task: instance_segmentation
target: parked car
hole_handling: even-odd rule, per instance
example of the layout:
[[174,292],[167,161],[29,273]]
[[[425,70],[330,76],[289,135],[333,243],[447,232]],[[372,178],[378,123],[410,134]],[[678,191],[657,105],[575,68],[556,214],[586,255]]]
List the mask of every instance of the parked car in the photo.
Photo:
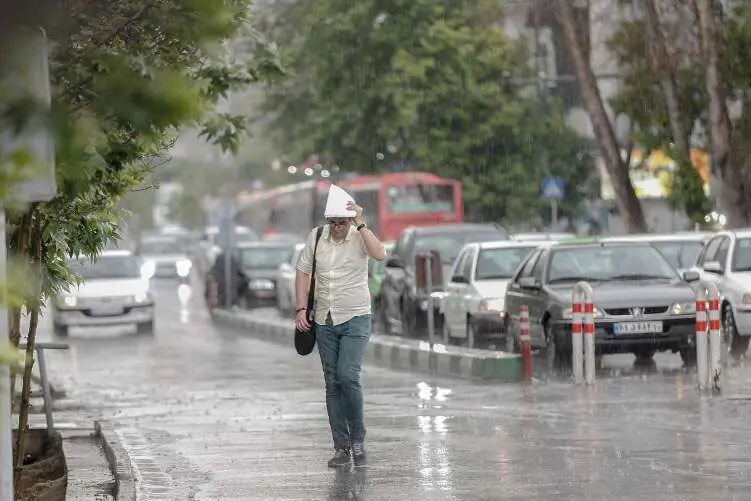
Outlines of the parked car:
[[190,275],[193,265],[185,245],[181,245],[180,237],[172,235],[156,235],[143,238],[137,245],[137,253],[143,260],[151,275],[155,278],[173,279],[185,283],[190,282]]
[[[385,261],[380,261],[373,259],[369,259],[368,276],[368,282],[371,299],[375,305],[378,301],[381,291],[382,284],[385,273],[384,265]],[[390,254],[394,247],[395,243],[392,241],[383,242],[387,256]]]
[[527,233],[516,233],[511,235],[512,240],[529,242],[530,241],[560,241],[568,239],[572,239],[578,237],[573,233],[562,233],[531,232]]
[[628,235],[604,238],[602,241],[620,242],[646,242],[651,244],[663,253],[663,254],[674,267],[680,271],[691,268],[696,262],[698,256],[705,244],[714,233],[706,232],[677,232],[679,233],[657,234],[644,234]]
[[542,247],[529,255],[508,285],[506,299],[507,351],[518,351],[518,323],[520,306],[527,305],[529,312],[529,322],[532,346],[546,348],[551,363],[571,360],[572,291],[577,282],[586,281],[592,286],[595,323],[595,348],[597,354],[632,352],[641,360],[650,360],[656,351],[679,352],[685,364],[695,361],[695,298],[693,288],[686,282],[698,280],[698,272],[687,271],[681,276],[662,254],[648,243],[602,242],[577,244],[558,244]]
[[698,272],[703,280],[717,285],[721,298],[721,326],[731,355],[737,358],[746,354],[751,336],[751,229],[731,231],[723,231],[716,234],[710,239],[698,256],[694,271]]
[[295,312],[295,289],[296,267],[306,243],[296,243],[289,259],[279,265],[277,276],[277,308],[283,316],[293,316]]
[[467,244],[461,251],[450,272],[442,301],[443,327],[449,339],[454,342],[466,343],[471,332],[476,343],[505,341],[505,330],[503,321],[506,286],[528,254],[540,245],[536,242],[493,241]]
[[[400,333],[406,336],[420,337],[426,335],[430,295],[417,291],[416,274],[416,259],[418,254],[429,251],[436,251],[440,254],[442,274],[444,280],[463,246],[469,242],[494,241],[508,239],[508,234],[502,227],[492,224],[480,224],[460,223],[420,227],[409,227],[402,232],[385,264],[385,275],[382,283],[378,314],[381,323],[387,333]],[[441,329],[440,301],[444,287],[444,282],[440,281],[434,284],[432,295],[434,299],[433,314],[436,328]]]
[[154,333],[154,300],[150,291],[148,272],[144,270],[143,261],[129,250],[105,250],[95,262],[85,258],[73,259],[68,263],[72,271],[82,277],[84,283],[52,298],[52,319],[54,332],[61,336],[67,336],[70,328],[77,326],[94,326],[128,324],[135,324],[139,333]]
[[277,282],[279,266],[283,263],[289,261],[296,245],[291,243],[263,242],[247,242],[239,244],[236,248],[237,257],[242,273],[247,279],[247,286],[242,302],[243,306],[247,308],[270,307],[277,307]]
[[[200,273],[203,274],[207,273],[212,267],[216,258],[222,251],[219,240],[220,238],[220,228],[216,226],[211,226],[206,228],[201,238],[199,245],[199,252],[195,263]],[[242,226],[235,226],[235,244],[237,245],[249,242],[254,242],[259,240],[258,236],[252,229]]]

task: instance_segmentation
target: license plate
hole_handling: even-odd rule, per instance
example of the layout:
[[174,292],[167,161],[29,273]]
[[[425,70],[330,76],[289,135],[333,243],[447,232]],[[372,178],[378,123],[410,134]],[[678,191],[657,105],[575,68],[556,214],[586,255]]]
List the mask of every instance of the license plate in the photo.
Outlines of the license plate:
[[614,334],[635,334],[658,333],[663,333],[663,323],[660,321],[643,321],[641,322],[637,322],[617,323],[613,325],[613,330]]
[[91,314],[95,316],[101,316],[120,315],[124,312],[122,307],[101,307],[97,308],[91,308]]

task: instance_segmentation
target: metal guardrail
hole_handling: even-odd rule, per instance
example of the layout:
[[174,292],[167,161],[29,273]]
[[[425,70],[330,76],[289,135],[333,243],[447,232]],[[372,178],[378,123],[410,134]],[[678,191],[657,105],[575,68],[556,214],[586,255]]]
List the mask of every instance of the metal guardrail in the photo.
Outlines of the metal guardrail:
[[[53,401],[51,385],[49,381],[46,364],[45,354],[45,350],[68,350],[70,346],[64,343],[56,343],[52,342],[48,343],[43,342],[35,344],[34,348],[38,362],[40,377],[40,381],[42,388],[42,394],[48,434],[52,435],[55,431],[52,410],[52,405]],[[20,343],[19,348],[25,350],[28,346]]]

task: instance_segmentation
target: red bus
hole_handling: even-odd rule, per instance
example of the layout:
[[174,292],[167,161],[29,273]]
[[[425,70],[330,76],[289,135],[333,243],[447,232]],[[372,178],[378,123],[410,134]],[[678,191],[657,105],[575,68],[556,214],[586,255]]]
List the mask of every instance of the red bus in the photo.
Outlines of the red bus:
[[[403,229],[410,226],[423,226],[446,223],[463,222],[463,203],[460,181],[442,178],[429,173],[417,172],[406,172],[381,175],[361,176],[335,181],[337,185],[349,192],[364,209],[369,226],[382,240],[395,240]],[[323,222],[323,212],[328,194],[329,180],[312,180],[252,193],[243,193],[238,196],[238,223],[250,227],[261,234],[272,232],[296,234],[303,236],[313,227]]]

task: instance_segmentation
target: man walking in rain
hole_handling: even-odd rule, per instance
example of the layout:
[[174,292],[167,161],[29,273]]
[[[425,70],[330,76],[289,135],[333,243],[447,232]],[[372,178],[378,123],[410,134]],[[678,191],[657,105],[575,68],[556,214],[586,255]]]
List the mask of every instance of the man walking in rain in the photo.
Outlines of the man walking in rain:
[[[374,233],[369,230],[363,217],[363,209],[341,188],[331,185],[324,215],[326,220],[316,252],[316,280],[314,321],[325,382],[326,404],[335,452],[329,463],[329,467],[344,467],[353,462],[355,466],[365,466],[367,459],[364,444],[365,432],[362,388],[360,379],[363,357],[371,332],[371,304],[368,286],[368,257],[380,260],[385,258],[384,246]],[[310,319],[306,318],[308,288],[312,269],[317,229],[312,229],[297,266],[296,283],[296,327],[304,332],[310,328]]]

